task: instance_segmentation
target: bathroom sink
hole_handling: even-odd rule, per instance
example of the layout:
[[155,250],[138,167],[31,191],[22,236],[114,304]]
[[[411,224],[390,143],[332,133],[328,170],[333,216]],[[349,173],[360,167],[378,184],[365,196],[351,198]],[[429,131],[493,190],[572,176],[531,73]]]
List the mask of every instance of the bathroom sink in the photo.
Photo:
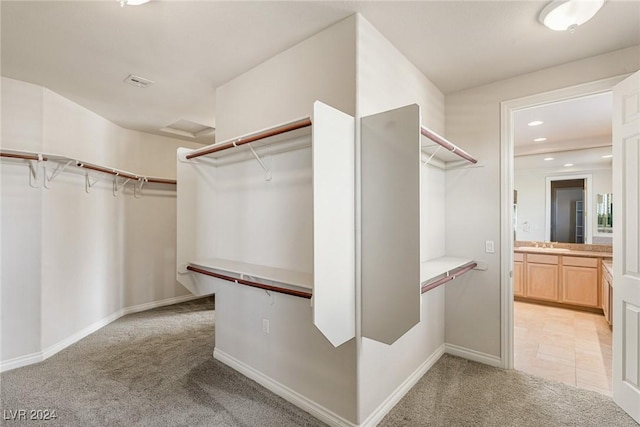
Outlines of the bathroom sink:
[[569,252],[570,250],[571,249],[561,248],[552,248],[532,247],[519,247],[516,249],[527,250],[533,250],[544,251],[563,252]]

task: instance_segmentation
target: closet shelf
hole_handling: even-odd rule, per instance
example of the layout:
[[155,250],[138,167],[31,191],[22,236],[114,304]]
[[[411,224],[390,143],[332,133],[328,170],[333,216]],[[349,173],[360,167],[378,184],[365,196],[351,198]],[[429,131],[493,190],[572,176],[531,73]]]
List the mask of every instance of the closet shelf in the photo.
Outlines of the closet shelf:
[[[430,145],[422,145],[422,152],[429,156],[429,160],[434,157],[445,162],[453,161],[463,159],[467,162],[473,164],[477,163],[476,159],[464,150],[449,141],[445,138],[433,131],[421,125],[421,134],[429,140],[435,143]],[[445,148],[449,153],[445,152],[441,152],[440,148]]]
[[477,267],[478,264],[473,260],[464,258],[450,257],[445,256],[421,263],[421,292],[424,293],[441,285]]
[[[227,150],[249,144],[254,142],[261,141],[261,146],[267,145],[282,141],[283,138],[278,139],[277,136],[287,134],[294,131],[310,127],[312,125],[312,121],[310,117],[304,118],[266,129],[261,131],[223,142],[213,144],[194,151],[185,156],[187,160],[193,159],[203,156],[207,156],[215,158],[231,154],[237,150]],[[287,139],[291,139],[291,135],[287,135]],[[252,146],[248,146],[250,150]]]
[[[244,285],[310,299],[313,293],[307,291],[313,288],[313,275],[308,273],[230,260],[215,258],[190,262],[186,269],[191,271]],[[274,283],[261,283],[266,281]]]
[[[149,177],[114,168],[106,167],[82,161],[72,158],[64,156],[37,153],[14,150],[0,150],[0,157],[36,161],[66,163],[63,169],[70,165],[80,168],[94,171],[132,180],[158,184],[176,185],[176,180],[157,177]],[[49,181],[53,178],[47,178]]]

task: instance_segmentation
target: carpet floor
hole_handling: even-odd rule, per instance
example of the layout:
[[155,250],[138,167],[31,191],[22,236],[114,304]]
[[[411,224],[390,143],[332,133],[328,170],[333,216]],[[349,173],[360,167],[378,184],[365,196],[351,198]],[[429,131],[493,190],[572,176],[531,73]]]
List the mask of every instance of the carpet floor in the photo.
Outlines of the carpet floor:
[[[205,298],[123,317],[41,363],[0,374],[1,425],[88,426],[322,426],[321,422],[218,361],[212,358],[215,314],[213,298]],[[534,377],[515,371],[507,371],[445,355],[432,368],[382,421],[382,426],[638,426],[606,396]],[[25,410],[28,419],[30,410],[54,410],[57,418],[47,421],[14,419],[18,410]]]

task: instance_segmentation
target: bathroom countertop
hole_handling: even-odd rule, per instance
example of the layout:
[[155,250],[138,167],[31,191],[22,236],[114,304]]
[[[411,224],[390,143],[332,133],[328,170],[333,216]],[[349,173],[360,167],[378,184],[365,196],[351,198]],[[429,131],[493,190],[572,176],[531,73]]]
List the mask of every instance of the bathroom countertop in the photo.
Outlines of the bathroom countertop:
[[531,253],[542,254],[559,255],[574,256],[585,257],[608,258],[612,258],[613,254],[610,252],[586,251],[580,250],[570,250],[559,248],[547,248],[525,247],[515,247],[514,252]]

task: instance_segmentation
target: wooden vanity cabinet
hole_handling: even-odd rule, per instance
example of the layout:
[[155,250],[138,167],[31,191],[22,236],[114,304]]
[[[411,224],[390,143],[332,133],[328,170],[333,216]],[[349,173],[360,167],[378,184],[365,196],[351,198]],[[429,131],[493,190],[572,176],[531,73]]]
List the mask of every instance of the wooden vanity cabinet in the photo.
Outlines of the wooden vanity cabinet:
[[520,297],[525,296],[524,287],[524,255],[521,253],[514,253],[513,279],[513,288],[514,296],[518,296]]
[[525,297],[535,299],[551,301],[558,301],[559,297],[559,292],[558,255],[531,254],[527,254],[526,259],[526,276]]
[[562,281],[560,302],[596,308],[600,308],[599,293],[599,269],[598,271],[599,261],[597,258],[562,256]]

